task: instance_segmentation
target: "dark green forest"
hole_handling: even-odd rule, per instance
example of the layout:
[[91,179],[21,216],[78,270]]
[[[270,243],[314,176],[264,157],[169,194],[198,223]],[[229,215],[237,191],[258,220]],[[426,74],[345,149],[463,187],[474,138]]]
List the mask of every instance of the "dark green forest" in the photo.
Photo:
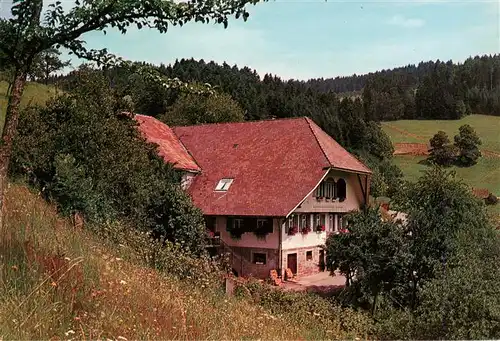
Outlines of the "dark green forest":
[[[401,119],[457,119],[469,114],[500,115],[500,55],[469,58],[463,63],[432,61],[371,73],[366,75],[325,79],[314,79],[306,81],[283,80],[277,76],[267,75],[261,78],[256,71],[248,68],[182,58],[171,65],[156,66],[141,62],[134,65],[153,67],[160,75],[192,83],[211,84],[218,92],[224,94],[224,101],[210,99],[205,101],[162,86],[146,79],[129,68],[105,68],[104,73],[116,96],[127,99],[135,112],[157,117],[169,124],[194,124],[233,120],[253,120],[307,116],[311,118],[342,145],[366,162],[375,172],[372,188],[374,195],[390,195],[396,188],[402,173],[389,162],[393,151],[391,141],[382,131],[378,122]],[[70,90],[84,67],[61,77],[54,77],[49,80],[66,90]],[[227,112],[222,115],[213,114],[222,110]]]
[[[309,116],[323,117],[326,122],[332,111],[338,111],[340,97],[358,97],[362,99],[363,107],[366,118],[377,121],[404,119],[455,119],[470,113],[492,115],[500,115],[500,55],[493,56],[477,56],[460,63],[432,61],[361,75],[346,77],[312,79],[307,81],[283,80],[277,76],[266,75],[261,79],[255,70],[211,62],[181,59],[170,65],[161,65],[157,67],[158,71],[165,76],[178,78],[184,81],[193,81],[212,84],[233,97],[246,112],[246,119],[263,119],[272,117]],[[176,97],[158,93],[158,88],[142,89],[142,95],[127,71],[118,69],[107,70],[111,83],[126,93],[133,93],[142,103],[135,109],[143,114],[157,115],[164,112]],[[340,124],[331,118],[331,124]],[[335,136],[342,140],[344,136]],[[61,80],[53,77],[52,81]],[[75,74],[71,73],[65,79]]]

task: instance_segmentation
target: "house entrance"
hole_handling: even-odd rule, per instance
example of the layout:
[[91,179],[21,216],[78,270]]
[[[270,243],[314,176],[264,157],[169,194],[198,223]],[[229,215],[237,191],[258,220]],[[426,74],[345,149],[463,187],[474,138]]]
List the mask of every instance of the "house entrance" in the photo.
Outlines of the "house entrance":
[[326,268],[325,263],[325,259],[324,250],[319,250],[319,267],[320,271],[325,271]]
[[287,255],[287,268],[289,268],[295,276],[297,273],[297,253],[292,253]]

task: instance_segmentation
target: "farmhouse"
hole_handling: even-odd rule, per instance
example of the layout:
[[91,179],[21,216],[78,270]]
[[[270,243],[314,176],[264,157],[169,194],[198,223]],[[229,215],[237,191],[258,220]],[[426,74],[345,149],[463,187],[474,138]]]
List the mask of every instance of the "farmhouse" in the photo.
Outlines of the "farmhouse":
[[159,155],[183,174],[182,186],[190,195],[195,205],[203,211],[208,231],[219,243],[221,249],[230,253],[233,271],[239,275],[267,278],[274,269],[284,277],[285,270],[299,276],[324,270],[325,254],[321,247],[330,233],[339,233],[345,226],[344,215],[351,210],[357,210],[368,202],[371,172],[366,166],[343,148],[308,117],[299,118],[176,127],[170,127],[150,116],[134,115],[140,130],[147,140],[158,145]]

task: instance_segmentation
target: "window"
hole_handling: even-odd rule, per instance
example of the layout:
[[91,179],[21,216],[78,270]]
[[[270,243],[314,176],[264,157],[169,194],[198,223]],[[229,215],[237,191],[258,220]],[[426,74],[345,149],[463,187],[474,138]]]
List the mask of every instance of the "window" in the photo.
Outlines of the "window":
[[313,257],[313,255],[312,251],[307,251],[306,254],[306,260],[308,261],[312,261]]
[[346,197],[347,188],[346,187],[346,183],[344,179],[339,179],[337,182],[337,196],[341,201],[345,199]]
[[339,215],[341,214],[337,215],[338,219],[338,230],[340,230],[344,229],[348,226],[348,222],[347,219],[343,218],[343,215]]
[[227,191],[232,183],[233,181],[233,179],[228,178],[224,178],[219,181],[215,189],[215,191]]
[[242,219],[237,218],[233,220],[233,228],[236,229],[242,230],[244,225],[244,220]]
[[315,214],[315,225],[318,226],[325,226],[326,224],[326,219],[325,214]]
[[255,264],[264,265],[266,264],[266,260],[267,256],[265,253],[253,253],[253,257],[252,262]]
[[304,214],[300,215],[300,227],[301,229],[306,227],[310,225],[309,224],[308,220],[309,216],[307,214]]
[[209,230],[214,232],[216,228],[216,218],[213,216],[204,216],[205,224],[206,228]]
[[332,179],[328,179],[324,181],[318,186],[318,187],[315,193],[315,196],[319,198],[323,198],[323,197],[328,199],[333,198],[335,198],[336,185],[334,180]]
[[335,219],[336,215],[334,214],[329,214],[329,231],[336,231],[335,226]]
[[273,233],[273,225],[272,220],[268,219],[257,219],[257,230],[260,231],[267,233]]

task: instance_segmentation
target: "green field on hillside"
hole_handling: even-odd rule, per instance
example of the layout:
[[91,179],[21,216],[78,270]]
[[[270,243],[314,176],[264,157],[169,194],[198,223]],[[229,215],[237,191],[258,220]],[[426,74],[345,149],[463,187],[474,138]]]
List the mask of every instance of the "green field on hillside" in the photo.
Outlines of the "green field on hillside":
[[[56,88],[37,83],[28,83],[26,87],[22,98],[21,105],[26,106],[32,104],[42,104],[52,97],[56,94]],[[8,83],[4,81],[0,81],[0,128],[3,128],[5,113],[7,106],[7,95]]]
[[383,129],[390,137],[393,143],[407,142],[408,143],[428,143],[430,138],[440,130],[445,131],[448,135],[451,141],[458,132],[458,128],[464,124],[470,124],[476,131],[482,140],[482,148],[489,150],[500,152],[500,116],[475,115],[471,115],[459,120],[406,120],[383,122],[382,125]]
[[[493,155],[483,156],[475,166],[462,168],[460,167],[451,167],[464,182],[475,188],[486,188],[500,197],[500,117],[480,115],[472,115],[459,120],[406,120],[387,122],[382,123],[383,130],[389,135],[393,143],[428,143],[429,140],[437,131],[442,130],[446,132],[452,141],[460,126],[464,124],[469,124],[476,130],[482,141],[482,145],[480,149],[498,153],[498,157]],[[408,180],[414,181],[418,179],[424,170],[429,168],[421,162],[426,158],[423,156],[411,156],[401,155],[394,157],[394,161],[401,169]],[[500,205],[496,205],[494,210],[500,213]]]
[[[479,160],[477,165],[470,167],[450,167],[456,172],[457,176],[462,179],[468,184],[477,188],[487,188],[492,192],[500,196],[500,158],[488,158],[484,157]],[[410,180],[417,180],[427,168],[428,166],[419,162],[425,160],[425,156],[398,156],[394,158],[395,163],[399,166],[405,175]]]

